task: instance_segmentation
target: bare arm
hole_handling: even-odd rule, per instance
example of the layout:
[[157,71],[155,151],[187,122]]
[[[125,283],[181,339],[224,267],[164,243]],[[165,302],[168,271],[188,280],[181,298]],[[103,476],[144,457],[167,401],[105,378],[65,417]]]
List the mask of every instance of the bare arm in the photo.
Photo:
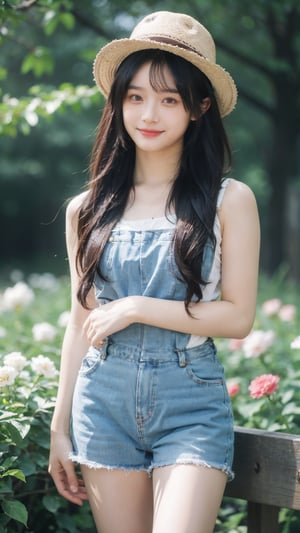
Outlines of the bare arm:
[[68,458],[71,447],[69,432],[71,410],[73,393],[78,372],[83,356],[87,352],[89,344],[83,330],[83,325],[90,312],[84,309],[79,303],[76,296],[79,279],[76,269],[75,262],[77,247],[77,216],[82,196],[73,199],[68,206],[66,216],[66,237],[71,279],[71,310],[69,322],[66,329],[62,349],[59,384],[56,404],[51,425],[51,445],[49,465],[49,470],[60,494],[74,503],[82,504],[82,500],[86,498],[86,493],[82,483],[75,474],[74,465]]
[[135,322],[158,327],[201,336],[242,338],[247,335],[252,326],[255,314],[258,271],[260,235],[257,208],[253,193],[246,185],[233,180],[226,191],[219,215],[222,227],[222,262],[221,297],[220,301],[192,303],[190,307],[192,317],[186,313],[183,302],[151,298],[140,296],[133,296],[112,302],[92,312],[86,321],[84,327],[90,341],[95,345],[105,337]]

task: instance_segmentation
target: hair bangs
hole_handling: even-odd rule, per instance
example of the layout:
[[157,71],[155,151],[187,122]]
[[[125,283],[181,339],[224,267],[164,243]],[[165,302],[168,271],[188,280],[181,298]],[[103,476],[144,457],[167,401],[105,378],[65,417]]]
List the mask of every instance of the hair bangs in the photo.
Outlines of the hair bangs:
[[169,67],[165,58],[159,58],[159,61],[155,60],[152,60],[149,71],[149,81],[151,86],[155,92],[173,92],[178,90],[175,80],[174,81],[174,85],[170,86],[166,78],[166,69],[168,69],[173,77],[174,77]]

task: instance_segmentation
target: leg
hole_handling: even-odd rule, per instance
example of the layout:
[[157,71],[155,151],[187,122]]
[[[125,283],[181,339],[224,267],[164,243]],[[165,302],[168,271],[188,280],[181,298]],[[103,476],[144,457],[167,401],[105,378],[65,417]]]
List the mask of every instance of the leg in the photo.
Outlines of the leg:
[[154,518],[153,533],[164,533],[168,532],[177,533],[210,533],[213,531],[225,487],[227,477],[224,473],[218,470],[211,468],[193,465],[173,465],[165,467],[156,468],[153,473],[154,509]]
[[88,493],[91,507],[97,530],[102,533],[151,533],[152,529],[152,515],[153,511],[152,496],[152,481],[147,472],[131,470],[130,471],[99,469],[92,469],[85,466],[81,467],[84,480]]

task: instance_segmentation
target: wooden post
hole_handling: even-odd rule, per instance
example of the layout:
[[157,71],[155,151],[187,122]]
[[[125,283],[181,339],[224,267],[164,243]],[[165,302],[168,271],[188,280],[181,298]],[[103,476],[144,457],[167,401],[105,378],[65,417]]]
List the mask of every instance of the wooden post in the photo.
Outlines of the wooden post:
[[261,504],[258,503],[248,502],[248,533],[279,533],[279,526],[278,522],[279,508],[274,506]]

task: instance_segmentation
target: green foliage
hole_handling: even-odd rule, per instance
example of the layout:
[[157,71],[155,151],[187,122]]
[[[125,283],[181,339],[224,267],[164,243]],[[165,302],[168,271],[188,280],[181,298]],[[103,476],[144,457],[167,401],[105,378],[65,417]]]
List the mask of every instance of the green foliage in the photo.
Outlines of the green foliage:
[[[278,286],[276,279],[272,284],[263,282],[260,297],[260,302],[264,297],[263,305],[258,305],[253,331],[245,340],[219,340],[218,345],[226,371],[228,382],[238,384],[238,391],[232,396],[236,424],[246,427],[252,427],[274,431],[281,431],[299,434],[300,430],[300,315],[300,311],[296,288],[283,291]],[[271,395],[266,394],[256,399],[251,398],[249,387],[252,380],[261,375],[278,375],[280,379],[278,386]],[[269,297],[269,291],[264,293],[266,287],[273,287],[273,294]]]
[[54,62],[51,54],[47,48],[42,46],[37,46],[32,53],[28,54],[22,62],[21,73],[26,74],[32,70],[36,77],[39,77],[46,73],[51,74],[54,68]]
[[0,134],[15,137],[19,131],[24,134],[29,134],[31,129],[36,126],[41,118],[50,120],[57,111],[62,112],[69,108],[73,111],[79,111],[83,109],[87,109],[100,100],[100,95],[97,89],[82,85],[74,86],[68,83],[65,83],[53,91],[42,86],[32,86],[27,97],[17,98],[8,95],[4,95],[2,103],[0,103]]
[[[16,287],[13,298],[17,298],[13,303],[8,291],[4,292],[0,305],[6,308],[1,313],[0,351],[0,533],[17,533],[26,530],[31,533],[57,532],[62,533],[78,533],[84,530],[91,533],[95,531],[88,505],[78,508],[70,504],[58,495],[47,471],[49,448],[49,428],[56,395],[59,360],[59,354],[64,328],[58,321],[62,313],[68,309],[69,285],[63,280],[59,280],[49,275],[31,277],[31,283],[35,288],[31,290],[27,284],[13,285]],[[41,321],[49,327],[43,332],[43,325],[33,329]]]
[[60,23],[68,30],[74,29],[75,24],[75,20],[74,16],[70,13],[64,12],[57,12],[54,10],[48,10],[45,15],[43,21],[44,30],[46,35],[52,35],[56,30]]

